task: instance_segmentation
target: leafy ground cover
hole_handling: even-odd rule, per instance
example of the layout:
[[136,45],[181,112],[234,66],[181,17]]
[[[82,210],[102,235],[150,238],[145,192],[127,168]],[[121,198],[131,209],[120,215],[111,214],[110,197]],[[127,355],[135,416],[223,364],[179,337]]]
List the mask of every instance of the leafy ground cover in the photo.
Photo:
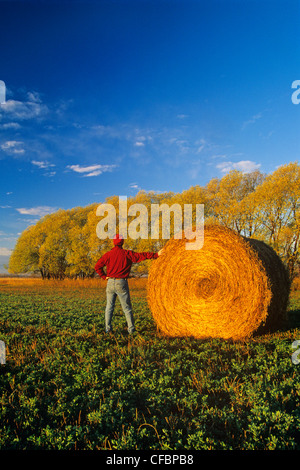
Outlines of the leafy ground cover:
[[300,367],[291,362],[292,342],[300,338],[300,295],[296,292],[291,297],[289,314],[290,328],[272,335],[257,336],[247,341],[235,343],[216,339],[198,340],[191,338],[166,338],[157,331],[147,305],[145,285],[132,283],[132,300],[139,334],[133,338],[128,337],[124,317],[118,303],[114,320],[115,334],[109,337],[103,333],[103,314],[105,306],[104,284],[98,283],[35,282],[5,283],[0,280],[0,339],[5,341],[7,348],[7,364],[0,366],[0,449],[52,449],[59,450],[90,449],[205,450],[230,449],[249,450],[272,449],[284,450],[300,448]]

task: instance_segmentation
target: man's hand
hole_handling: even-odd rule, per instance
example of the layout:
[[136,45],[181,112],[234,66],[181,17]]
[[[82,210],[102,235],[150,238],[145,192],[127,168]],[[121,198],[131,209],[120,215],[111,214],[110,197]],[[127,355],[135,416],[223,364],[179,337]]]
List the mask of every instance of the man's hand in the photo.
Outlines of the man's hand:
[[163,247],[162,249],[158,251],[158,255],[159,257],[162,253],[163,251]]
[[110,277],[106,277],[106,280],[110,279],[108,278]]

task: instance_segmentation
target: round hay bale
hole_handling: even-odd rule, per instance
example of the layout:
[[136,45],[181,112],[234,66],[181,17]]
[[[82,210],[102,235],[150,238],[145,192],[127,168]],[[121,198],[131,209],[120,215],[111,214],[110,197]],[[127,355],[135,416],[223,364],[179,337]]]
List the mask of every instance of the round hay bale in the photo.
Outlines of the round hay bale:
[[187,250],[185,244],[189,242],[184,236],[180,239],[172,239],[168,241],[161,256],[151,266],[148,279],[148,301],[151,312],[159,330],[167,336],[192,336],[196,338],[220,338],[237,340],[249,338],[255,332],[273,331],[281,326],[285,320],[290,284],[288,274],[281,260],[272,248],[261,241],[244,238],[233,231],[219,225],[209,225],[205,227],[203,248],[196,250]]

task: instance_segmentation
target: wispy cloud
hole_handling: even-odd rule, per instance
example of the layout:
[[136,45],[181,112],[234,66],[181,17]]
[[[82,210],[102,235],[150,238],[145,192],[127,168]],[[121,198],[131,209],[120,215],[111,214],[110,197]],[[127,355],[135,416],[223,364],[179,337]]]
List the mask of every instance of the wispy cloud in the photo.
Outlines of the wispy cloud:
[[190,178],[193,179],[193,180],[198,178],[202,170],[203,172],[203,168],[204,166],[202,160],[198,159],[200,160],[191,161],[187,170],[187,173]]
[[48,214],[49,214],[53,213],[57,211],[57,208],[48,206],[35,206],[37,207],[25,208],[18,208],[16,209],[20,214],[25,215],[30,215],[42,217]]
[[30,103],[42,103],[42,101],[41,97],[39,93],[35,91],[30,91],[28,92],[27,93],[27,98]]
[[258,120],[262,118],[262,114],[260,111],[259,113],[255,115],[248,120],[243,123],[242,125],[242,129],[244,129],[248,126],[255,123]]
[[[54,165],[56,164],[52,164],[47,161],[42,161],[32,160],[31,162],[35,167],[36,165],[39,169],[43,169],[48,170],[56,166]],[[52,177],[56,174],[56,171],[51,170],[53,171],[48,171],[42,174],[45,176]]]
[[130,183],[129,186],[130,189],[139,190],[141,190],[141,188],[138,184],[134,182],[135,183]]
[[109,172],[116,168],[116,165],[106,165],[96,164],[94,165],[87,166],[73,165],[68,165],[67,168],[75,172],[80,174],[84,177],[88,177],[97,176],[105,172]]
[[44,116],[48,113],[48,107],[44,104],[37,101],[33,101],[31,96],[31,101],[29,100],[26,101],[8,100],[3,104],[1,106],[1,110],[3,115],[14,121],[17,120],[25,120],[35,118],[40,118]]
[[124,130],[123,128],[119,126],[100,125],[96,124],[98,125],[93,125],[91,128],[94,133],[99,136],[103,137],[116,138],[123,138],[124,136]]
[[36,166],[42,169],[48,169],[49,167],[53,167],[56,165],[52,164],[51,164],[47,161],[40,161],[32,160],[31,163]]
[[9,154],[15,154],[15,155],[19,154],[23,154],[25,151],[23,147],[23,142],[12,140],[11,141],[7,141],[0,145],[1,149],[2,150]]
[[244,160],[237,162],[233,162],[229,161],[220,163],[216,165],[216,169],[217,168],[223,173],[227,173],[231,171],[232,170],[236,170],[241,171],[244,173],[249,173],[260,168],[261,165],[249,160]]
[[99,137],[109,139],[113,139],[117,141],[127,142],[134,145],[136,147],[142,147],[149,143],[153,140],[152,132],[156,132],[152,129],[142,128],[126,123],[120,124],[112,126],[96,125],[92,126],[91,130],[94,135]]
[[0,256],[10,256],[12,252],[12,250],[5,247],[0,247]]
[[1,129],[5,130],[10,129],[15,129],[13,130],[20,129],[21,127],[21,125],[19,123],[15,122],[8,122],[10,123],[5,123],[1,125],[0,126]]

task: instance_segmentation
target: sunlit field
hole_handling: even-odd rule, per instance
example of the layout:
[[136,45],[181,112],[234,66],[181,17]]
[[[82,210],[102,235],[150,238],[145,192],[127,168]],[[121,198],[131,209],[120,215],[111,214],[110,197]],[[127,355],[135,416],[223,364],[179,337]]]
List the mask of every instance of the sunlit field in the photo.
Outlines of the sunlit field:
[[300,415],[299,411],[300,367],[292,362],[292,342],[300,338],[300,296],[298,290],[292,290],[289,308],[289,324],[286,330],[240,342],[213,339],[199,340],[192,338],[166,338],[158,331],[149,311],[146,296],[147,279],[130,279],[130,286],[138,335],[128,337],[125,318],[118,302],[115,311],[113,336],[107,336],[104,332],[105,282],[99,279],[85,280],[44,281],[30,278],[0,278],[0,339],[6,343],[6,365],[0,365],[0,449],[102,450],[107,449],[191,450],[224,449],[254,450],[267,449],[300,449]]

